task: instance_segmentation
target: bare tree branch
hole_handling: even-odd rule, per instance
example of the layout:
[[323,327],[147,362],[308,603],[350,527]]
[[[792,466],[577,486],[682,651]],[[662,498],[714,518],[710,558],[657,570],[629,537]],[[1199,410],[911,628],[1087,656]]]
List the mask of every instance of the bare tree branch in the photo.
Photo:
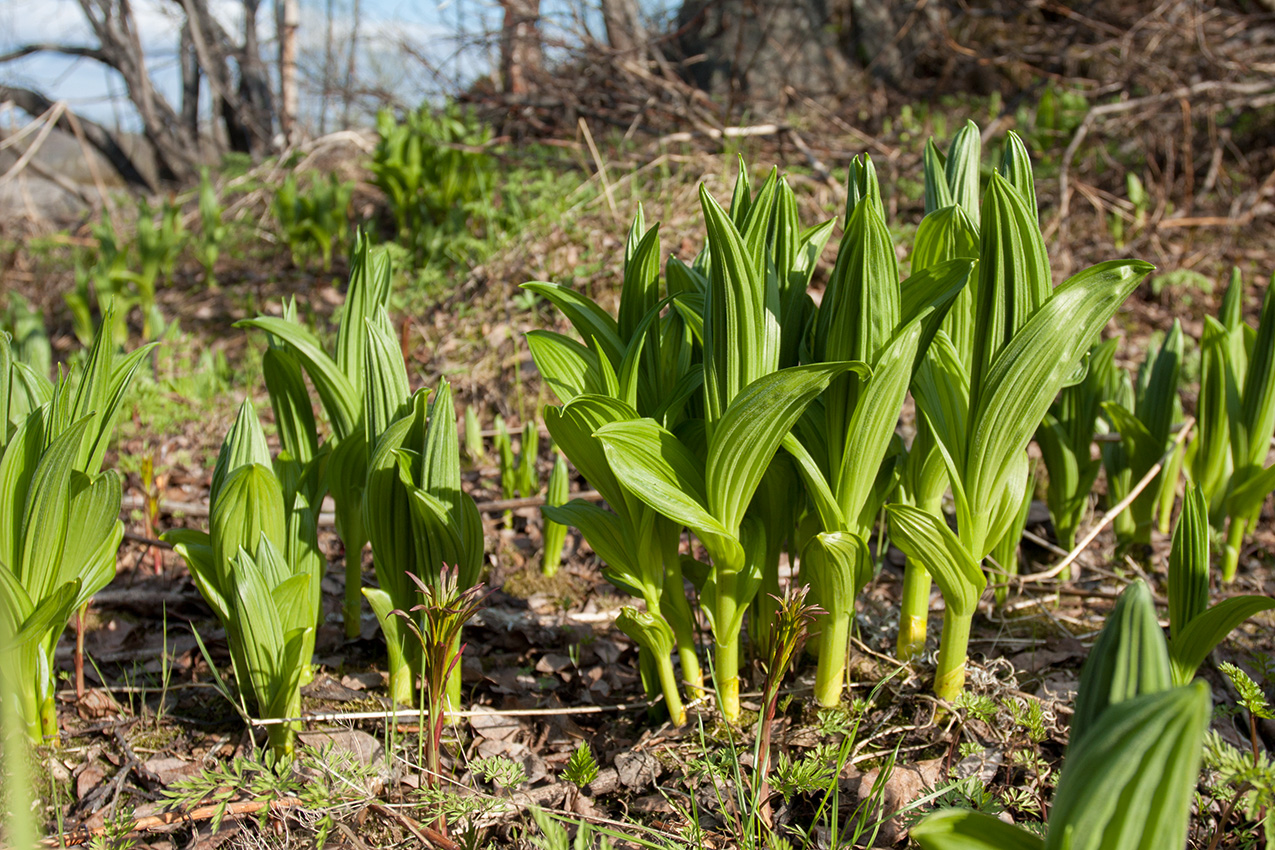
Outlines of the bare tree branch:
[[[76,116],[86,140],[107,159],[127,183],[151,191],[156,189],[137,167],[132,158],[118,143],[114,135],[103,126],[82,116]],[[53,108],[56,104],[43,94],[24,88],[0,85],[0,101],[10,101],[28,114],[38,116]],[[74,132],[68,116],[69,110],[64,110],[55,125],[69,134]]]
[[0,63],[10,62],[36,53],[47,52],[94,59],[102,62],[106,61],[103,53],[100,49],[88,46],[57,44],[59,43],[32,43],[20,47],[12,51],[0,55]]

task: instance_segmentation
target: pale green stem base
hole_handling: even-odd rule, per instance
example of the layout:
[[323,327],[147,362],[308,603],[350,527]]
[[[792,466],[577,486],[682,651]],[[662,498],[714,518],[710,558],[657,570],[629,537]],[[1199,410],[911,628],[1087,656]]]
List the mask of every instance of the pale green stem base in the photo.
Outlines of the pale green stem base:
[[935,696],[951,703],[959,696],[964,687],[966,671],[965,669],[969,638],[973,616],[956,614],[949,608],[944,615],[934,686]]
[[723,717],[728,724],[738,725],[741,715],[739,699],[738,657],[738,642],[730,646],[717,645],[715,649],[715,672],[717,696]]
[[[740,718],[739,691],[739,634],[715,634],[714,659],[715,663],[714,676],[719,706],[726,721],[733,725],[738,723]],[[736,622],[736,573],[719,570],[717,577],[715,623],[718,629],[727,629],[731,623]]]
[[696,647],[694,620],[684,589],[683,578],[680,562],[674,548],[673,557],[665,557],[665,582],[662,590],[660,610],[673,632],[682,669],[683,679],[691,689],[691,697],[697,697],[703,690],[703,675]]
[[[462,703],[462,673],[463,659],[458,659],[446,683],[444,704],[443,709],[450,712],[460,710]],[[449,657],[454,657],[461,652],[461,643],[459,634],[450,649]],[[454,725],[463,722],[462,718],[450,716],[448,721]]]
[[843,689],[848,653],[848,643],[850,623],[850,612],[833,611],[825,619],[821,634],[814,695],[819,704],[824,707],[834,707],[840,704]]
[[896,654],[897,658],[902,661],[910,660],[924,651],[927,635],[930,598],[932,591],[932,578],[921,564],[909,560],[905,566]]
[[346,640],[357,640],[361,634],[361,622],[363,598],[361,591],[362,583],[362,562],[363,550],[361,546],[357,551],[347,549],[345,553],[345,586],[343,610],[343,618]]
[[662,691],[671,722],[676,726],[683,726],[686,721],[686,713],[679,692],[679,684],[676,677],[670,656],[665,655],[653,659],[657,669]]
[[294,754],[296,737],[298,729],[296,724],[275,724],[267,727],[267,742],[272,754],[277,762],[291,760]]
[[1242,548],[1243,540],[1249,524],[1245,517],[1229,517],[1229,522],[1222,564],[1222,580],[1226,583],[1232,582],[1235,578],[1237,573],[1239,556]]
[[59,745],[59,733],[56,702],[51,692],[40,704],[38,733],[36,739],[38,743],[54,746]]

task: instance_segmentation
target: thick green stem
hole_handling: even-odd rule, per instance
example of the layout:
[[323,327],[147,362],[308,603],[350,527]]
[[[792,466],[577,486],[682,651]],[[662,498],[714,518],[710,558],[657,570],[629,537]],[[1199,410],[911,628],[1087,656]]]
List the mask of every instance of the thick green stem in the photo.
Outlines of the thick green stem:
[[40,703],[40,740],[42,744],[57,745],[59,741],[59,733],[57,711],[54,695],[51,691]]
[[1172,521],[1172,511],[1176,493],[1176,485],[1181,473],[1185,448],[1180,443],[1171,457],[1169,462],[1162,473],[1162,478],[1159,492],[1157,509],[1158,515],[1158,532],[1164,536],[1170,533]]
[[950,702],[955,700],[963,690],[965,679],[965,667],[968,648],[968,642],[973,618],[972,614],[956,614],[950,607],[945,610],[941,635],[934,688],[935,696]]
[[357,551],[348,548],[345,553],[345,584],[343,612],[346,640],[355,640],[361,636],[362,595],[361,591],[362,581],[362,560],[363,550],[361,546]]
[[692,690],[691,697],[697,697],[703,690],[703,676],[696,648],[695,622],[685,591],[684,582],[678,547],[681,534],[665,536],[662,555],[665,576],[661,594],[661,612],[674,634],[683,677]]
[[286,724],[275,724],[267,727],[267,742],[272,754],[277,761],[290,761],[294,754],[296,737],[298,729],[296,724],[288,723]]
[[821,706],[834,707],[840,704],[843,689],[848,652],[848,641],[850,625],[850,611],[833,611],[825,618],[821,634],[814,693],[816,699]]
[[906,661],[922,653],[926,642],[930,599],[932,590],[932,578],[923,565],[909,559],[905,565],[900,614],[900,619],[896,654],[899,660]]
[[[22,722],[27,735],[32,743],[39,745],[44,743],[43,737],[41,703],[36,694],[36,689],[32,687],[24,688],[15,687],[12,696],[20,709]],[[9,695],[0,695],[0,698],[9,699]]]
[[686,722],[686,713],[680,697],[679,686],[670,655],[660,655],[652,658],[655,664],[671,722],[678,727]]
[[[715,663],[714,676],[719,706],[726,721],[736,725],[740,718],[739,691],[739,634],[714,633],[714,657]],[[719,630],[728,630],[736,620],[737,605],[736,594],[736,573],[719,569],[717,577],[715,617],[715,627]]]
[[779,558],[782,547],[769,545],[770,533],[767,537],[768,542],[765,561],[762,566],[762,586],[750,605],[750,631],[753,644],[753,657],[762,658],[768,657],[778,604],[777,598],[781,593],[779,578]]
[[1233,581],[1237,573],[1239,557],[1244,537],[1249,523],[1246,518],[1237,516],[1230,517],[1223,557],[1222,568],[1222,580],[1227,583]]
[[[455,664],[446,683],[444,709],[449,712],[460,710],[462,697],[462,674],[463,658],[458,657],[462,650],[460,634],[458,633],[450,648],[448,657],[457,659]],[[452,716],[449,722],[456,723],[462,722],[461,718]]]

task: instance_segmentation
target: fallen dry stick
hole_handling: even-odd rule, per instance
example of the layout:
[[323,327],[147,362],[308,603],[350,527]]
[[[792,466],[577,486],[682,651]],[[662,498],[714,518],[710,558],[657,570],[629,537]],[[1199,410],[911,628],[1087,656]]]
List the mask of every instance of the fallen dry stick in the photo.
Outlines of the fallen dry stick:
[[1105,527],[1124,511],[1151,482],[1187,438],[1195,422],[1194,417],[1188,417],[1170,447],[1155,465],[1139,480],[1126,497],[1110,509],[1063,560],[1048,571],[1028,575],[1020,578],[1021,582],[1036,582],[1049,580],[1059,575],[1072,564]]
[[[209,805],[196,808],[189,812],[170,812],[136,818],[126,831],[132,833],[157,827],[193,821],[209,820],[223,810],[221,805]],[[300,806],[301,801],[294,797],[283,797],[273,800],[256,800],[231,803],[225,806],[224,817],[236,817],[248,814],[254,814],[266,809],[274,811]],[[83,845],[95,837],[104,834],[107,829],[106,825],[89,830],[79,830],[42,839],[41,845],[47,847],[67,847]]]
[[460,845],[441,833],[418,822],[405,814],[380,803],[371,803],[368,808],[378,813],[392,818],[398,821],[421,842],[426,845],[436,847],[440,850],[461,850]]

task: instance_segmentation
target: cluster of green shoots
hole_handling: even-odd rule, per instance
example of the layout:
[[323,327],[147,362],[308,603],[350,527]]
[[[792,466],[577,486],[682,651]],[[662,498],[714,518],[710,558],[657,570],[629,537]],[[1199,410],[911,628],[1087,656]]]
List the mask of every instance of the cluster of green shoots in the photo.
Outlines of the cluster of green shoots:
[[[122,495],[122,477],[113,470],[103,470],[103,462],[128,386],[150,346],[120,356],[107,332],[99,332],[82,365],[61,374],[55,383],[12,355],[8,335],[0,331],[0,645],[0,692],[9,704],[7,717],[19,717],[28,737],[36,743],[57,739],[55,648],[73,612],[79,611],[114,577],[116,554],[125,532],[119,517]],[[104,328],[112,316],[108,307]]]
[[273,202],[273,211],[280,229],[280,234],[290,249],[294,266],[305,267],[309,259],[317,254],[321,257],[323,271],[329,271],[334,248],[340,250],[347,237],[349,229],[349,210],[353,189],[353,183],[340,180],[336,174],[328,174],[325,179],[313,174],[305,189],[301,189],[295,173],[289,173],[277,190]]
[[[990,178],[983,180],[979,130],[971,122],[958,132],[945,155],[931,142],[925,156],[926,212],[910,248],[911,275],[901,280],[874,167],[866,156],[851,164],[843,232],[831,276],[817,306],[806,289],[835,221],[801,227],[792,190],[775,171],[755,191],[742,164],[728,211],[702,190],[705,247],[689,264],[669,256],[661,275],[658,234],[638,213],[627,242],[618,315],[564,286],[536,282],[524,286],[559,308],[579,338],[541,329],[527,335],[536,364],[561,403],[545,409],[545,422],[555,441],[606,506],[576,501],[543,510],[548,519],[577,527],[603,561],[605,577],[647,604],[643,620],[625,620],[670,707],[703,684],[688,591],[693,590],[711,629],[716,699],[728,721],[738,718],[738,675],[745,620],[755,656],[766,658],[783,557],[822,611],[814,627],[818,703],[832,707],[841,700],[855,597],[875,575],[871,539],[881,531],[907,556],[898,641],[900,659],[924,651],[934,582],[945,600],[934,691],[949,701],[962,691],[970,626],[991,577],[997,603],[1006,597],[1035,484],[1027,443],[1039,440],[1048,476],[1048,502],[1061,543],[1073,545],[1104,465],[1113,504],[1150,473],[1117,532],[1128,542],[1147,541],[1156,518],[1166,532],[1180,471],[1213,470],[1212,504],[1225,504],[1236,545],[1275,483],[1275,471],[1261,468],[1275,416],[1275,318],[1245,333],[1232,306],[1231,332],[1207,349],[1205,398],[1219,400],[1201,430],[1239,445],[1174,441],[1183,335],[1176,324],[1133,381],[1113,361],[1116,340],[1095,343],[1100,331],[1152,266],[1132,259],[1101,263],[1054,287],[1038,216],[1029,153],[1010,132]],[[1196,627],[1192,653],[1215,644],[1251,610]],[[909,393],[917,410],[915,437],[908,446],[894,432]],[[1090,451],[1099,428],[1112,431],[1098,460]],[[1225,386],[1207,396],[1209,368]],[[943,514],[950,493],[956,523]]]

